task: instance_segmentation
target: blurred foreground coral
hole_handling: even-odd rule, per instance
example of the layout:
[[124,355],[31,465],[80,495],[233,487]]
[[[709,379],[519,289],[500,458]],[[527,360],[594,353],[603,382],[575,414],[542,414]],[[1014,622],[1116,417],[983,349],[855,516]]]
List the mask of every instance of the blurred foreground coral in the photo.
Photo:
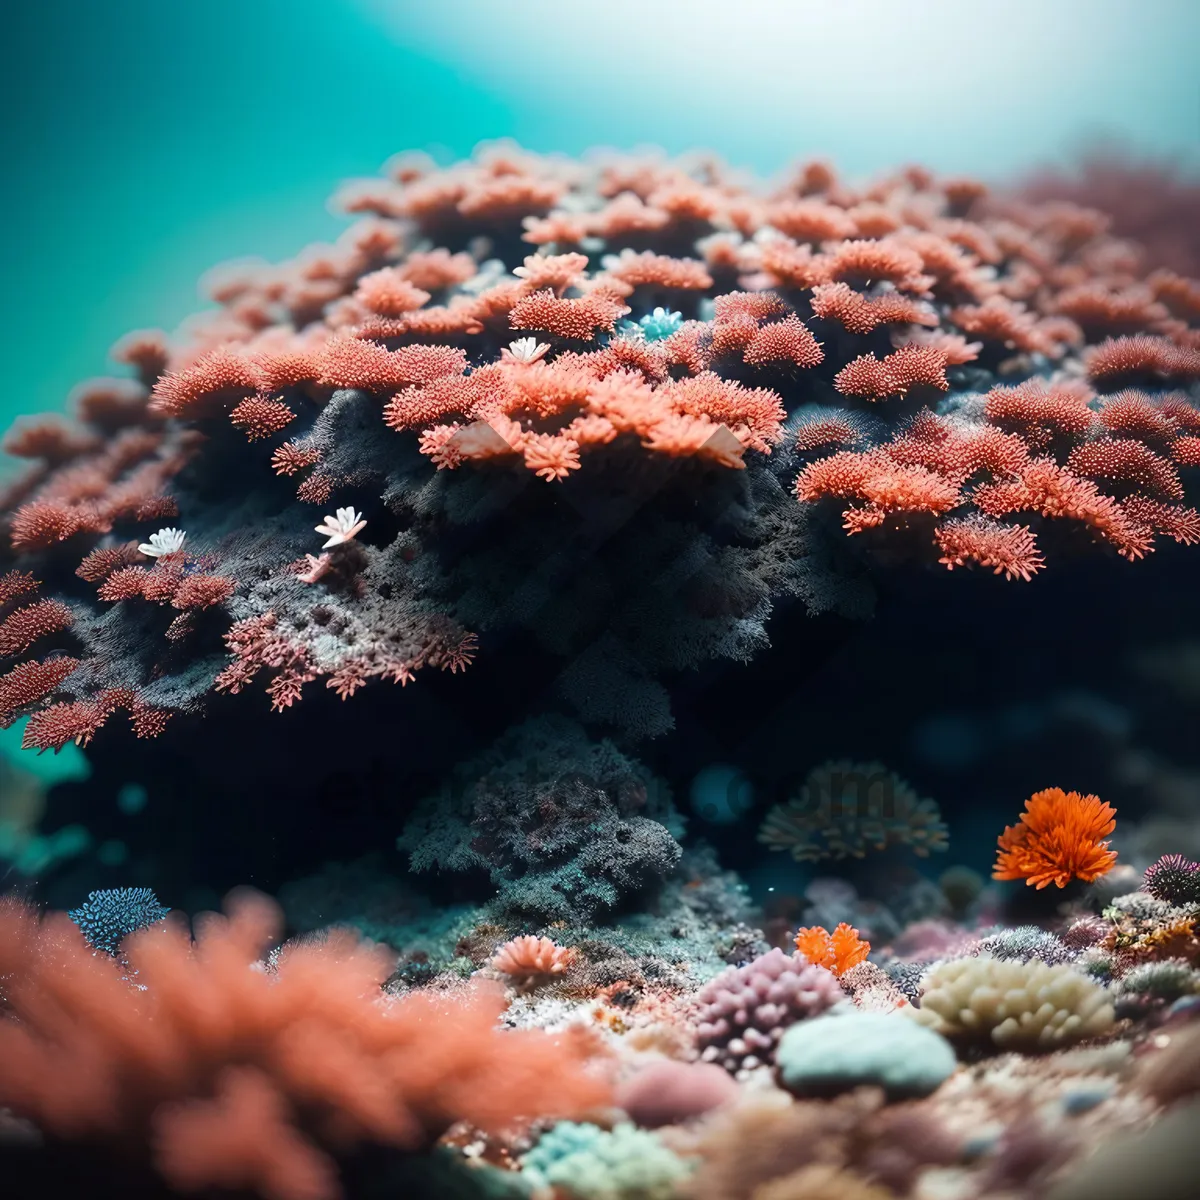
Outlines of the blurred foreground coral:
[[270,973],[258,961],[280,929],[276,907],[260,894],[232,895],[226,916],[206,915],[193,941],[178,924],[159,924],[122,944],[136,983],[107,954],[95,954],[65,914],[40,915],[12,901],[0,908],[0,1105],[33,1122],[50,1137],[147,1145],[157,1168],[172,1186],[189,1191],[215,1186],[249,1189],[271,1200],[328,1200],[341,1194],[334,1157],[368,1141],[412,1151],[427,1148],[459,1120],[485,1131],[499,1131],[535,1117],[576,1117],[607,1101],[608,1086],[588,1065],[594,1046],[584,1037],[497,1029],[503,998],[485,989],[387,999],[378,989],[391,967],[387,954],[345,932],[285,950]]

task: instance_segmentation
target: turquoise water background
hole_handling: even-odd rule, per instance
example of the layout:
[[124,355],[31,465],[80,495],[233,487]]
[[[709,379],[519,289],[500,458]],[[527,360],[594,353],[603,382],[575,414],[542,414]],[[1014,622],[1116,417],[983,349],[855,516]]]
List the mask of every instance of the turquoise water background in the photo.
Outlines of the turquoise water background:
[[1139,150],[1196,159],[1200,142],[1200,5],[1193,0],[998,0],[657,0],[232,0],[46,0],[9,6],[4,27],[11,54],[3,78],[4,217],[0,224],[6,385],[0,392],[0,427],[18,413],[61,408],[74,381],[106,370],[106,348],[130,327],[172,326],[197,306],[196,279],[216,261],[250,254],[279,259],[341,227],[324,205],[338,179],[373,172],[395,150],[418,147],[461,156],[482,139],[509,136],[536,150],[577,153],[594,144],[714,149],[737,164],[769,173],[798,155],[829,154],[855,174],[910,160],[996,179],[1071,154],[1090,138],[1116,135]]

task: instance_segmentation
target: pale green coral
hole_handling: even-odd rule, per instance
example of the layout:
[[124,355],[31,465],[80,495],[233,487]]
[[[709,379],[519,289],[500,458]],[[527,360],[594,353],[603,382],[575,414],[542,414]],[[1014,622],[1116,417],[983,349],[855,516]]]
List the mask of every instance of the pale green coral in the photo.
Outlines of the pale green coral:
[[521,1160],[523,1178],[538,1188],[557,1188],[578,1200],[667,1200],[675,1194],[675,1185],[690,1173],[687,1163],[662,1144],[655,1135],[625,1123],[608,1132],[589,1124],[565,1121],[555,1124]]

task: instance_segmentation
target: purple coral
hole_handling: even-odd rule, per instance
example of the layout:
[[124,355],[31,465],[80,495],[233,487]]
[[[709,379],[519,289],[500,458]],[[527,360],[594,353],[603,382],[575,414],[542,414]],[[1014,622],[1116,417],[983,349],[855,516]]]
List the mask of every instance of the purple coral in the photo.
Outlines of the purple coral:
[[777,947],[743,967],[731,967],[710,980],[695,996],[698,1011],[697,1034],[704,1062],[716,1062],[737,1076],[773,1061],[775,1048],[786,1029],[798,1021],[821,1014],[846,998],[835,976],[824,968],[810,964],[801,954],[787,955]]
[[1071,950],[1080,951],[1087,949],[1103,940],[1110,931],[1111,925],[1100,916],[1090,915],[1075,920],[1061,935],[1061,942]]
[[1191,904],[1200,902],[1200,864],[1189,860],[1180,854],[1163,855],[1145,871],[1143,889],[1157,899],[1173,904]]

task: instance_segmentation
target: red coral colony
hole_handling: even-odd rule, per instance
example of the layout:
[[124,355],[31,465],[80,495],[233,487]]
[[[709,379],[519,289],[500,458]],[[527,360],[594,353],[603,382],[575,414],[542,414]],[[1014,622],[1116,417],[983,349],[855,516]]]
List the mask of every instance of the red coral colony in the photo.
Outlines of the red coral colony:
[[[139,329],[113,347],[121,375],[80,384],[69,415],[21,419],[2,445],[25,465],[0,491],[0,731],[0,870],[35,882],[0,901],[0,1175],[21,1195],[80,1194],[236,1194],[283,1200],[412,1195],[574,1200],[930,1199],[1100,1196],[1114,1162],[1146,1163],[1200,1103],[1200,895],[1193,769],[1167,761],[1200,691],[1197,640],[1150,641],[1189,590],[1158,586],[1120,615],[1122,591],[1177,567],[1200,540],[1200,285],[1150,258],[1082,200],[1036,199],[914,167],[859,184],[814,161],[760,184],[708,157],[543,157],[498,144],[446,169],[412,154],[337,193],[348,229],[286,263],[228,266],[206,277],[209,307],[173,334]],[[101,879],[161,887],[104,887],[64,914],[84,875],[54,865],[83,854]],[[84,760],[93,778],[55,783],[52,822],[40,774]],[[1017,800],[1050,777],[1089,791],[1039,790],[991,848]],[[748,814],[759,809],[766,843],[793,851],[764,864]],[[1128,711],[1105,687],[1136,676]],[[956,841],[968,825],[988,843],[978,856]],[[251,872],[261,893],[224,891]]]
[[[4,448],[34,464],[5,494],[10,569],[58,578],[71,563],[95,591],[10,615],[3,649],[11,658],[72,622],[81,657],[74,671],[24,659],[4,678],[11,712],[40,708],[25,741],[45,749],[87,739],[115,707],[129,708],[144,736],[211,688],[236,692],[262,673],[276,708],[291,705],[314,680],[347,697],[372,678],[406,683],[424,666],[455,670],[471,661],[476,643],[461,601],[424,575],[419,559],[442,553],[426,513],[453,507],[440,473],[479,473],[479,504],[553,505],[519,486],[522,468],[558,487],[624,471],[640,456],[660,487],[744,469],[795,488],[794,529],[772,535],[804,543],[819,536],[822,509],[833,506],[848,535],[953,568],[975,565],[1026,582],[1081,541],[1138,561],[1163,540],[1200,541],[1200,515],[1185,501],[1200,416],[1186,389],[1200,377],[1200,337],[1189,292],[1141,269],[1136,249],[1109,236],[1103,214],[1069,204],[1002,201],[913,169],[857,190],[812,165],[772,190],[746,190],[712,163],[698,174],[663,161],[581,168],[497,150],[446,171],[406,158],[389,179],[345,188],[340,203],[361,218],[332,246],[312,248],[293,263],[216,274],[209,293],[220,307],[191,324],[185,340],[133,334],[114,352],[138,378],[92,381],[78,389],[73,424],[53,417],[17,426]],[[405,527],[390,543],[342,541],[320,557],[305,522],[345,498],[359,501],[366,521]],[[237,470],[272,514],[251,559],[232,496],[211,494],[220,470]],[[182,683],[175,667],[217,622],[224,622],[230,663]],[[98,652],[99,628],[144,628],[142,662]],[[136,545],[167,519],[189,530],[181,549],[148,560]],[[789,583],[815,611],[831,603],[813,567],[793,566]],[[313,609],[337,611],[314,637]],[[291,483],[301,507],[290,505],[273,475]]]

